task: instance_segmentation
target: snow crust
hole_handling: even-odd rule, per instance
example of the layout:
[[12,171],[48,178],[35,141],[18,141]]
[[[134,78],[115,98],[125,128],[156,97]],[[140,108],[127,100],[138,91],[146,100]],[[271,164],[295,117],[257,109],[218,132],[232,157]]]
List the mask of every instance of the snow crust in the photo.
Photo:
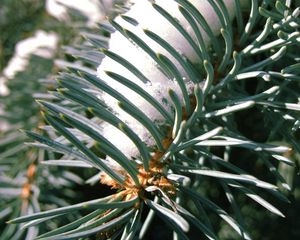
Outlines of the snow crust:
[[[117,54],[125,59],[135,66],[151,83],[145,84],[131,72],[120,64],[108,57],[104,58],[97,70],[98,77],[104,81],[114,89],[121,93],[150,119],[157,122],[164,122],[165,120],[161,114],[144,99],[136,93],[108,76],[104,71],[112,71],[128,79],[141,87],[158,101],[168,112],[173,114],[172,107],[172,102],[168,94],[168,90],[173,89],[183,104],[183,95],[176,81],[167,77],[162,73],[154,60],[145,52],[133,43],[127,39],[117,31],[111,35],[109,46],[109,50]],[[141,39],[156,53],[160,53],[166,56],[175,64],[186,84],[189,93],[191,93],[193,88],[193,83],[181,66],[169,53],[145,34],[143,30],[146,29],[150,30],[158,35],[170,44],[173,48],[193,62],[199,61],[195,52],[187,41],[176,28],[171,25],[168,21],[153,8],[150,1],[146,0],[134,0],[131,8],[125,15],[137,20],[138,24],[136,27],[119,16],[114,20],[124,28],[129,30]],[[150,146],[154,145],[154,140],[144,126],[121,109],[118,105],[118,101],[105,92],[102,97],[105,102],[116,114],[121,119],[133,129],[146,144]],[[138,156],[139,154],[137,149],[131,141],[120,135],[119,130],[116,130],[111,127],[105,127],[102,133],[129,158]],[[221,24],[219,19],[211,6],[207,0],[189,0],[199,11],[205,18],[215,35],[220,33]],[[182,15],[178,9],[178,4],[172,0],[156,0],[155,3],[157,4],[178,20],[183,27],[196,42],[195,35],[190,25]],[[223,0],[226,6],[231,18],[234,18],[234,0]],[[209,45],[209,40],[207,35],[199,25],[199,27],[206,45]],[[242,5],[249,1],[241,0]]]

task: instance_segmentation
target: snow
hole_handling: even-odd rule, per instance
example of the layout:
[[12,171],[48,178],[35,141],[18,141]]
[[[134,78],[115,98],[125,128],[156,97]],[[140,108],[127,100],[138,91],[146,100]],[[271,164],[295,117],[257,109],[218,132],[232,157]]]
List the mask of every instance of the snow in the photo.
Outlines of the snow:
[[[9,90],[6,85],[6,83],[9,79],[13,79],[17,73],[25,70],[29,63],[29,59],[32,54],[40,56],[44,58],[53,58],[57,47],[58,40],[58,36],[54,33],[48,33],[41,30],[37,30],[33,36],[29,38],[23,40],[17,43],[15,50],[14,56],[11,58],[6,67],[3,71],[0,76],[0,96],[5,96],[9,94]],[[10,125],[6,122],[2,121],[0,123],[0,131],[4,131],[8,129]],[[4,114],[4,106],[0,104],[0,115]]]
[[67,21],[69,20],[68,9],[69,8],[75,9],[85,16],[88,20],[87,24],[89,25],[87,26],[94,26],[98,23],[103,19],[105,18],[105,15],[108,9],[112,9],[111,8],[113,4],[113,0],[107,0],[103,1],[103,6],[101,5],[99,0],[47,0],[46,3],[46,9],[49,14],[54,17],[61,21]]
[[[109,77],[104,71],[112,71],[128,79],[142,88],[156,99],[169,113],[173,114],[172,109],[172,103],[168,94],[168,90],[171,89],[176,93],[183,104],[183,95],[176,81],[170,79],[162,73],[157,64],[150,56],[132,42],[127,40],[122,34],[117,31],[111,35],[109,46],[109,50],[117,54],[128,61],[140,71],[150,82],[146,84],[143,82],[125,67],[108,57],[104,58],[97,70],[98,76],[101,79],[114,89],[121,93],[140,110],[153,121],[160,122],[164,122],[163,116],[145,100],[135,92]],[[154,52],[163,54],[169,58],[178,69],[186,83],[187,88],[190,94],[193,88],[193,84],[187,73],[183,69],[179,62],[176,61],[171,54],[147,36],[142,30],[146,29],[150,30],[158,35],[170,44],[173,48],[193,62],[199,61],[199,59],[187,40],[182,36],[178,30],[174,27],[152,7],[151,2],[146,0],[133,0],[134,5],[131,8],[125,15],[135,19],[138,23],[137,27],[119,17],[114,20],[124,28],[129,30],[145,42]],[[102,97],[106,104],[113,109],[117,116],[132,128],[147,145],[154,146],[154,140],[148,131],[140,123],[125,112],[118,105],[118,101],[105,92]],[[190,2],[194,5],[205,18],[215,35],[220,34],[221,23],[209,2],[205,0],[191,0]],[[194,40],[196,40],[195,35],[189,24],[181,14],[178,8],[178,4],[172,0],[156,0],[155,3],[162,7],[170,14],[177,19]],[[139,156],[138,151],[133,144],[125,140],[125,136],[112,137],[112,128],[107,127],[103,129],[103,134],[114,144],[120,148],[129,158]],[[234,0],[225,0],[224,2],[232,19],[234,16]],[[209,40],[207,35],[199,25],[199,27],[206,45],[209,45]],[[249,0],[242,0],[242,6]]]
[[9,93],[5,83],[9,79],[14,78],[15,74],[25,70],[28,64],[31,53],[45,58],[53,58],[57,46],[58,40],[58,36],[54,33],[48,33],[42,30],[37,30],[34,36],[23,40],[16,44],[14,56],[10,60],[8,64],[2,73],[2,76],[0,76],[0,95],[6,95]]

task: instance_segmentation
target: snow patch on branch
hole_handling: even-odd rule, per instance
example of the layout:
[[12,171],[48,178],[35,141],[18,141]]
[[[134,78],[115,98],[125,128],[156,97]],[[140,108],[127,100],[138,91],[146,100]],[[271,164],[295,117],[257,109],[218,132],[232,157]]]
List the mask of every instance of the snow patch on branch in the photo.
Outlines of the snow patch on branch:
[[[164,122],[163,116],[152,106],[144,99],[135,92],[116,81],[108,76],[104,71],[111,71],[120,75],[128,79],[142,88],[157,100],[172,115],[172,102],[168,94],[168,90],[171,89],[175,92],[183,104],[183,95],[176,81],[167,77],[160,69],[155,61],[145,52],[134,43],[130,41],[116,30],[111,36],[108,49],[125,59],[141,72],[150,81],[147,85],[125,67],[108,57],[104,58],[97,70],[98,77],[127,98],[132,103],[153,121],[160,122]],[[179,71],[186,84],[189,93],[192,93],[193,85],[192,81],[179,63],[171,55],[171,54],[146,35],[143,30],[146,29],[155,33],[171,45],[179,53],[186,57],[192,62],[199,62],[199,58],[189,43],[173,25],[152,7],[151,1],[145,0],[133,0],[133,5],[125,15],[135,19],[139,24],[136,26],[126,21],[119,16],[114,20],[124,28],[129,30],[146,43],[154,52],[163,54],[169,58]],[[145,127],[132,117],[121,109],[118,105],[118,101],[105,92],[102,97],[104,101],[116,114],[121,119],[132,128],[145,143],[149,146],[154,146],[154,140]],[[221,26],[221,22],[208,1],[204,0],[190,0],[189,2],[193,4],[204,17],[215,35],[219,35]],[[138,151],[133,144],[125,139],[112,131],[111,127],[105,127],[102,133],[129,158],[138,156]],[[157,0],[153,1],[160,6],[180,22],[181,26],[186,30],[197,44],[194,32],[190,25],[178,9],[178,4],[173,0]],[[232,19],[234,16],[234,0],[223,0]],[[206,45],[209,46],[209,38],[202,28],[198,26],[201,32]],[[242,4],[248,1],[242,0]],[[112,133],[116,134],[112,137]],[[197,79],[201,81],[204,79]]]
[[12,79],[17,73],[25,70],[29,62],[30,56],[33,54],[45,58],[53,58],[58,42],[58,36],[54,33],[48,33],[42,30],[38,30],[33,37],[28,38],[21,41],[16,44],[14,56],[11,59],[6,67],[3,71],[0,77],[0,95],[5,95],[10,94],[5,84],[8,79]]
[[108,0],[102,1],[102,6],[99,0],[46,0],[46,9],[49,14],[61,21],[69,21],[70,17],[68,13],[68,9],[74,9],[79,12],[88,19],[87,25],[91,26],[95,26],[100,20],[103,20],[108,11],[113,6],[114,0]]

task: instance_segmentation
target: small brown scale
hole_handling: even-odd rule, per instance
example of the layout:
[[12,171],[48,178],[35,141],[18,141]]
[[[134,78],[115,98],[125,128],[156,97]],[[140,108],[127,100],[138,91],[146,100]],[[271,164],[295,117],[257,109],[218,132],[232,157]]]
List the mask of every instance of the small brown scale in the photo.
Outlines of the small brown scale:
[[[127,175],[124,185],[121,185],[114,180],[106,174],[101,174],[101,180],[100,178],[101,183],[109,186],[114,189],[118,189],[123,190],[122,192],[124,196],[125,201],[132,199],[133,197],[140,196],[143,200],[143,190],[149,186],[157,186],[169,195],[175,195],[175,188],[173,184],[164,176],[163,171],[166,164],[161,163],[159,160],[163,155],[165,153],[157,151],[150,160],[149,165],[149,169],[147,172],[141,165],[139,168],[138,178],[139,180],[140,186],[136,186],[136,185],[130,176]],[[172,143],[172,139],[169,137],[163,140],[163,146],[165,150]]]
[[26,200],[30,197],[31,193],[31,186],[34,180],[36,173],[36,166],[33,162],[32,164],[30,164],[27,170],[27,181],[23,186],[21,196],[22,199]]

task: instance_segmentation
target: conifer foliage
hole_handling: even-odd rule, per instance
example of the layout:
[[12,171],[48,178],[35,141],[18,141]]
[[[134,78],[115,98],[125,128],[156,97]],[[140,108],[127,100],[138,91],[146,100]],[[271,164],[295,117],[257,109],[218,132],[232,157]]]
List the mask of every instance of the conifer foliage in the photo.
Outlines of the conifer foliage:
[[[101,32],[84,32],[86,41],[79,46],[65,48],[79,61],[63,63],[67,68],[57,77],[58,85],[50,100],[38,100],[47,126],[42,127],[48,134],[26,131],[27,135],[35,142],[30,144],[52,152],[51,158],[44,159],[45,169],[56,169],[52,174],[62,173],[65,169],[77,184],[92,184],[94,190],[101,192],[104,184],[113,190],[104,197],[73,203],[66,203],[61,207],[54,205],[48,208],[11,219],[9,224],[22,224],[24,229],[42,224],[60,223],[58,227],[39,233],[38,239],[143,239],[153,224],[153,218],[159,217],[176,239],[193,239],[197,236],[209,239],[219,239],[218,228],[212,221],[216,216],[226,223],[243,239],[251,239],[239,203],[240,196],[247,198],[274,214],[284,217],[283,213],[271,203],[275,199],[289,201],[280,190],[291,190],[277,169],[278,163],[293,165],[292,155],[300,150],[296,134],[299,128],[299,52],[300,33],[299,8],[294,1],[259,1],[219,0],[215,1],[185,0],[138,0],[118,8],[119,15],[99,24]],[[215,188],[222,192],[217,199],[210,193],[209,188]],[[49,176],[42,175],[43,182],[51,181]],[[73,174],[77,174],[86,183],[81,183]],[[48,186],[40,185],[42,193]],[[52,191],[45,195],[51,199]],[[266,175],[256,173],[262,170]],[[156,240],[161,238],[158,231]]]

